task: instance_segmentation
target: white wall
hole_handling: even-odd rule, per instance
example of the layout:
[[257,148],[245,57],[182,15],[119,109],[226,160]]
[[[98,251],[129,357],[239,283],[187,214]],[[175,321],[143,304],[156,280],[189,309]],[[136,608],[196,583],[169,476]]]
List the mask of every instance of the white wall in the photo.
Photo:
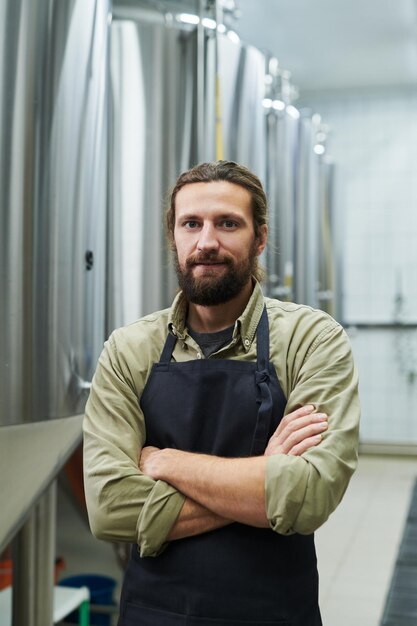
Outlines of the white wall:
[[[337,166],[335,204],[336,246],[341,262],[341,285],[343,320],[346,326],[359,326],[349,331],[360,375],[363,412],[361,441],[370,442],[417,444],[417,90],[398,90],[387,92],[337,93],[304,98],[332,129],[330,151]],[[416,325],[416,329],[378,328],[376,324],[389,325],[399,321]]]

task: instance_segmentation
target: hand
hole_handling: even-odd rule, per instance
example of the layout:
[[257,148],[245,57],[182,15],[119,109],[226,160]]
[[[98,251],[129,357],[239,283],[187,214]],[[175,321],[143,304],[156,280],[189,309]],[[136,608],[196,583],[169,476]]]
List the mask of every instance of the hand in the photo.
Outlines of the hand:
[[314,408],[311,404],[291,412],[283,418],[269,441],[266,449],[264,455],[269,456],[277,454],[286,454],[299,456],[309,449],[319,444],[322,438],[321,434],[328,428],[327,415],[323,413],[316,413]]
[[139,461],[139,468],[143,474],[149,475],[153,478],[155,478],[157,459],[158,461],[158,456],[161,451],[159,448],[152,446],[145,446],[142,450],[140,454]]

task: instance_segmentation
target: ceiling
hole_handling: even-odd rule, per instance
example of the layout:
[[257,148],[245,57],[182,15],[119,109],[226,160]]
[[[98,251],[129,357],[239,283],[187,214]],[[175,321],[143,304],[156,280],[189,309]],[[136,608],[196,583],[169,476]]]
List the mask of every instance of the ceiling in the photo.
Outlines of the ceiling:
[[326,90],[384,87],[398,85],[417,86],[417,0],[237,0],[241,15],[234,27],[243,40],[259,48],[271,51],[278,59],[281,67],[291,72],[293,84],[297,86],[301,93]]

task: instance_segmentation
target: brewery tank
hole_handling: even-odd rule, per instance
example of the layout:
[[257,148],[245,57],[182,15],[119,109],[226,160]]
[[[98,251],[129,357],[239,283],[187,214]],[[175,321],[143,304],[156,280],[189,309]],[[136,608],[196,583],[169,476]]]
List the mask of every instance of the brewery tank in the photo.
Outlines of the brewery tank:
[[[2,498],[8,498],[7,514],[0,516],[0,550],[10,540],[24,520],[32,504],[53,478],[81,435],[81,418],[88,388],[105,335],[105,241],[106,237],[108,38],[110,5],[108,0],[4,0],[0,5],[0,160],[0,293],[0,478]],[[31,489],[27,488],[28,479],[25,458],[31,458]]]

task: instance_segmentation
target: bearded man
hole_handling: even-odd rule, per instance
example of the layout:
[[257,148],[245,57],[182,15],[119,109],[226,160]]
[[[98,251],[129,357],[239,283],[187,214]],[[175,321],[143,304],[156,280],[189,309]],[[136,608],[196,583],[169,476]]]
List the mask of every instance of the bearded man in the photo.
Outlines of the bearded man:
[[84,425],[85,483],[91,530],[98,538],[134,543],[122,590],[119,626],[262,626],[319,626],[318,583],[314,533],[340,502],[357,462],[359,405],[357,391],[357,378],[347,337],[341,326],[322,311],[263,297],[259,281],[258,258],[267,243],[267,201],[259,179],[246,168],[234,162],[202,163],[178,177],[167,214],[167,227],[181,290],[170,308],[145,317],[111,335],[100,358],[86,410]]

